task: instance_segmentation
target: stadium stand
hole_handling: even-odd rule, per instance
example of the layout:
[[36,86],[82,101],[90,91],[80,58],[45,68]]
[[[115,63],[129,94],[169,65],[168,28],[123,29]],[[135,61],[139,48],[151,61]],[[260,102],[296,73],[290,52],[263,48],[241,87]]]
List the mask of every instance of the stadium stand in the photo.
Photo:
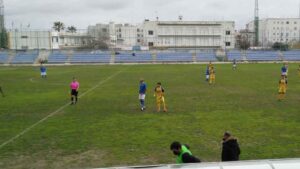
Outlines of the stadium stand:
[[7,62],[8,58],[8,53],[6,52],[0,52],[0,64],[3,64]]
[[247,60],[250,61],[277,61],[281,60],[279,56],[279,53],[276,51],[247,51]]
[[75,52],[70,60],[70,63],[110,63],[111,58],[111,54],[108,52],[101,53],[85,52]]
[[296,50],[292,51],[286,51],[282,52],[284,59],[284,60],[289,61],[299,61],[300,59],[300,52],[299,50]]
[[153,58],[150,52],[139,52],[123,53],[122,52],[117,55],[115,55],[115,63],[145,63],[149,62],[149,63],[153,62]]
[[170,52],[166,53],[157,53],[156,57],[156,61],[159,62],[192,62],[193,60],[193,58],[192,53],[184,52]]
[[[47,58],[49,64],[63,64],[67,63],[76,64],[81,63],[85,64],[92,63],[148,63],[158,62],[156,63],[173,62],[201,62],[218,61],[215,51],[197,51],[195,57],[192,52],[186,51],[173,51],[159,52],[154,55],[148,51],[144,52],[140,51],[136,52],[128,52],[116,52],[114,56],[110,51],[62,51],[56,50],[54,51],[50,51],[42,58]],[[281,52],[275,51],[257,51],[251,50],[243,52],[238,50],[231,50],[226,53],[228,61],[233,61],[234,59],[238,61],[248,61],[252,62],[259,61],[280,61],[284,60],[289,61],[300,61],[300,50],[285,51]],[[2,51],[0,54],[0,64],[4,64],[9,62],[12,64],[33,64],[41,53],[37,51],[16,52],[9,55],[9,51]]]
[[68,56],[64,53],[60,51],[55,51],[51,52],[51,53],[48,58],[48,63],[53,64],[63,64],[67,62],[68,58]]
[[33,64],[37,58],[38,56],[38,52],[36,51],[30,51],[28,52],[17,52],[15,57],[13,59],[11,63],[14,64]]
[[201,52],[197,53],[196,57],[196,61],[201,62],[213,61],[217,61],[216,55],[215,52],[211,51],[212,52]]
[[243,60],[242,57],[242,53],[240,51],[236,50],[232,50],[227,52],[228,61],[234,61],[232,60],[241,61]]

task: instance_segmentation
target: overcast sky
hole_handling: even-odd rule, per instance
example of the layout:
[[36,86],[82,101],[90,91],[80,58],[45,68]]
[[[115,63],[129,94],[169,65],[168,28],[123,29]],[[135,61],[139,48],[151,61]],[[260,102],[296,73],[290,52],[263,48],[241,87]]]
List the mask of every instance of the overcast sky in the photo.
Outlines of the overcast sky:
[[[243,28],[247,22],[251,21],[254,16],[254,0],[4,0],[6,19],[6,27],[11,28],[14,21],[14,27],[18,27],[22,24],[24,28],[29,23],[32,29],[47,29],[51,28],[54,21],[61,21],[67,25],[73,25],[80,29],[86,29],[88,25],[92,25],[98,23],[107,23],[110,21],[125,23],[140,23],[145,19],[155,20],[157,14],[161,20],[177,20],[178,16],[182,15],[185,20],[232,20],[236,22],[236,28]],[[260,18],[271,17],[299,17],[299,0],[260,0]]]

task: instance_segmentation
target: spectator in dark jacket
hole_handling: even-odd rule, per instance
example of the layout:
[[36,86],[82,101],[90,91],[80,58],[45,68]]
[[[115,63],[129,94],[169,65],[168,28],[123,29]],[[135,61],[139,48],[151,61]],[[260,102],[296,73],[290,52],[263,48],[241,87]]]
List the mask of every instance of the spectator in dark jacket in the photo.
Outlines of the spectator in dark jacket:
[[222,154],[222,161],[237,161],[239,160],[239,156],[241,152],[240,153],[240,148],[236,138],[233,137],[229,132],[225,132],[223,137]]
[[170,147],[171,151],[173,151],[173,154],[177,156],[176,162],[177,164],[188,163],[200,163],[201,161],[197,157],[193,156],[188,145],[183,145],[180,143],[176,141],[172,143]]

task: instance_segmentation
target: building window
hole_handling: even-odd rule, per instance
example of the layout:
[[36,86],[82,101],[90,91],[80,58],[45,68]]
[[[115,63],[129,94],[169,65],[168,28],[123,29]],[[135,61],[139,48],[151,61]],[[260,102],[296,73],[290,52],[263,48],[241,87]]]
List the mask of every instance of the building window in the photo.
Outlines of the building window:
[[149,42],[148,45],[149,47],[153,47],[154,45],[154,43],[153,42]]
[[137,29],[137,32],[140,32],[140,29]]
[[25,35],[24,37],[24,35],[20,37],[23,39],[27,39],[29,37]]
[[287,21],[286,24],[289,24],[289,21]]
[[232,33],[230,31],[226,31],[226,35],[230,35]]
[[137,39],[137,43],[140,43],[141,42],[140,39]]
[[154,31],[150,30],[148,31],[148,35],[154,35]]
[[226,42],[225,45],[227,46],[231,46],[231,42]]
[[294,24],[297,24],[297,22],[294,22]]

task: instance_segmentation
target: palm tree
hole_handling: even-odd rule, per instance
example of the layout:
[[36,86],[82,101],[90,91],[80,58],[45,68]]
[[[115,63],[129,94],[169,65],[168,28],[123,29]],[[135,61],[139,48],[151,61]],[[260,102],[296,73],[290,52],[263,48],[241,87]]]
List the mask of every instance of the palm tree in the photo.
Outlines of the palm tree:
[[64,23],[63,23],[59,21],[55,22],[54,23],[53,29],[56,30],[54,31],[60,32],[60,31],[65,29],[65,27]]
[[77,32],[77,28],[74,26],[70,26],[67,28],[67,32],[72,33],[76,33]]

